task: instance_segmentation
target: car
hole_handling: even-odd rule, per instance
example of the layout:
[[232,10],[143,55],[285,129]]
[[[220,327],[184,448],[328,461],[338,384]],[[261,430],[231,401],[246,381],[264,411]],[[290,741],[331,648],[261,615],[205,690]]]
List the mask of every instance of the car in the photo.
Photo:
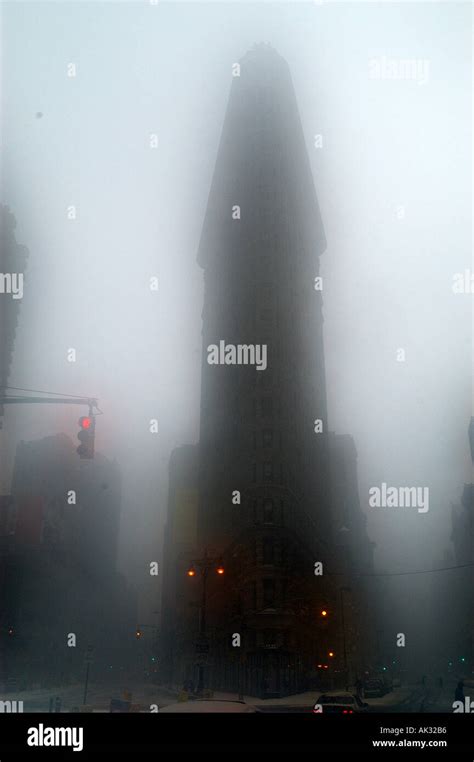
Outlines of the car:
[[313,713],[324,713],[341,714],[360,713],[367,712],[369,708],[368,704],[364,702],[356,695],[346,691],[332,691],[321,695],[314,706]]
[[373,678],[367,680],[364,684],[363,690],[365,698],[372,698],[383,697],[390,689],[383,679]]
[[258,711],[254,706],[247,704],[243,701],[233,700],[199,699],[180,702],[169,705],[159,709],[159,713],[239,713],[255,713]]

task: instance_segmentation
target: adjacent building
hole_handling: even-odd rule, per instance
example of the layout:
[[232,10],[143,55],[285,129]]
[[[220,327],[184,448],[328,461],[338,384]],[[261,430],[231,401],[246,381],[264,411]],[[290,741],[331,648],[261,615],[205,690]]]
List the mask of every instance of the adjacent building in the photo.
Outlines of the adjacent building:
[[136,602],[124,580],[115,570],[120,514],[121,487],[119,466],[97,452],[94,461],[83,462],[78,459],[74,443],[63,433],[32,442],[21,442],[17,447],[10,498],[4,502],[0,523],[4,552],[1,572],[4,593],[0,607],[0,635],[5,656],[3,682],[19,689],[38,685],[63,684],[83,677],[84,655],[89,644],[94,650],[94,678],[113,678],[114,672],[126,669],[131,658],[136,624]]
[[[451,537],[454,547],[454,552],[457,565],[463,567],[457,572],[458,578],[458,597],[460,611],[456,631],[456,645],[451,659],[458,662],[458,668],[467,675],[472,675],[474,668],[474,483],[468,483],[463,486],[461,498],[458,504],[452,507],[452,533]],[[474,465],[474,418],[471,418],[468,432],[471,458]]]

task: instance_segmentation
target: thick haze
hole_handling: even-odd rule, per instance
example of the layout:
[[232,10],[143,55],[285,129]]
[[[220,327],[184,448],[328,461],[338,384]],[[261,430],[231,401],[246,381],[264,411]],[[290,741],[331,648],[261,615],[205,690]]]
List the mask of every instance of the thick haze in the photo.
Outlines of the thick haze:
[[[361,504],[368,517],[369,536],[377,543],[376,568],[394,571],[429,568],[451,548],[451,502],[458,502],[464,482],[470,480],[467,433],[472,401],[472,295],[452,292],[453,274],[471,268],[471,9],[468,3],[377,4],[373,3],[210,4],[37,2],[3,4],[2,199],[17,218],[16,239],[30,251],[10,386],[97,396],[104,415],[97,420],[96,448],[120,462],[124,481],[120,567],[139,582],[144,558],[159,558],[160,528],[166,517],[167,467],[172,448],[198,439],[201,347],[202,274],[196,254],[232,78],[232,65],[256,42],[269,41],[289,63],[328,243],[322,262],[327,386],[330,429],[353,435],[358,452]],[[2,440],[7,442],[1,489],[9,491],[9,470],[17,443],[63,431],[76,440],[78,407],[21,406],[7,409]],[[368,489],[384,481],[393,486],[429,486],[430,510],[424,515],[410,509],[368,508]],[[370,79],[369,60],[383,58],[428,60],[428,81]],[[68,363],[66,353],[71,346],[77,350],[77,363]],[[159,420],[159,434],[149,434],[149,419]],[[159,292],[149,290],[150,277],[158,276]],[[396,362],[397,348],[405,348],[406,362]],[[77,206],[77,220],[66,218],[70,205]],[[76,78],[66,76],[69,63],[76,64]],[[150,148],[151,134],[158,134],[158,148]],[[316,134],[322,134],[322,147],[314,147]]]

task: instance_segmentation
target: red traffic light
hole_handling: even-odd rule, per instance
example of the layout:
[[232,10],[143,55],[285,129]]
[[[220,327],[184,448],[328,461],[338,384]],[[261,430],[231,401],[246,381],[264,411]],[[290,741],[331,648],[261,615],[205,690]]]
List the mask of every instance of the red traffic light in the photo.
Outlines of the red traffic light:
[[88,416],[83,416],[79,419],[78,423],[80,427],[80,430],[77,436],[81,443],[77,450],[78,453],[82,459],[93,459],[94,455],[95,425],[95,417],[90,415]]

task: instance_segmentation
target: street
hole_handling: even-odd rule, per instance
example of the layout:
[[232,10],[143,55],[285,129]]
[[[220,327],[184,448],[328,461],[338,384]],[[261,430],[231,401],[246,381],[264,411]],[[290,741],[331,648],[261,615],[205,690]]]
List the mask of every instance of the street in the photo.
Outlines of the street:
[[[50,712],[50,701],[60,697],[60,712],[109,712],[111,699],[125,700],[130,702],[130,712],[155,712],[161,708],[178,703],[178,691],[155,685],[107,686],[91,683],[89,687],[87,705],[83,705],[84,684],[78,683],[67,687],[42,689],[4,694],[0,695],[0,701],[23,701],[23,711],[27,713]],[[369,706],[369,713],[451,713],[455,686],[449,684],[442,690],[438,687],[418,684],[399,687],[379,698],[363,699]],[[261,699],[250,696],[244,696],[244,702],[264,713],[312,713],[314,705],[322,694],[318,690],[277,699]],[[238,701],[238,694],[215,691],[212,697],[214,701]],[[351,688],[351,692],[355,692],[355,688]]]

